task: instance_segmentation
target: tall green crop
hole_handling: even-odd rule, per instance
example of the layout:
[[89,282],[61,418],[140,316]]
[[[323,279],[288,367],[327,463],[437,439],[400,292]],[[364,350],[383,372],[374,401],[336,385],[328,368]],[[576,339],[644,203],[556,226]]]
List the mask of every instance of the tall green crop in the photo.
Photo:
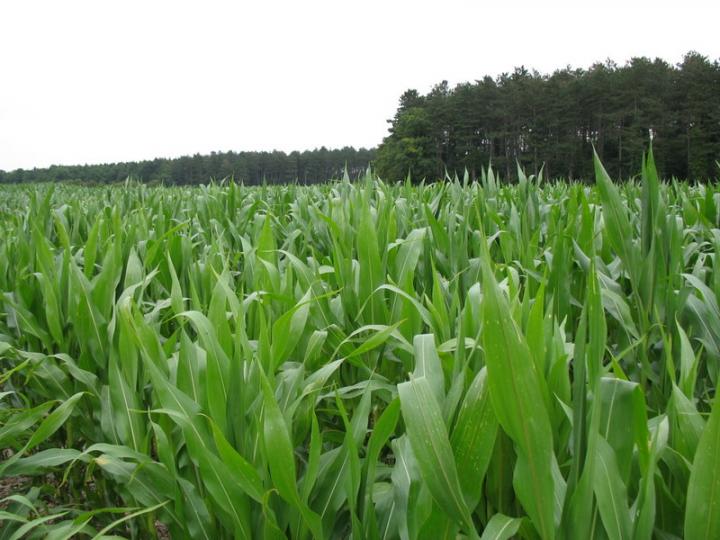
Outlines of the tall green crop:
[[614,184],[596,159],[596,184],[540,183],[520,172],[518,185],[505,185],[488,169],[477,183],[456,180],[431,185],[387,184],[374,177],[315,186],[245,187],[231,183],[189,188],[131,185],[95,188],[61,185],[4,186],[0,190],[0,293],[0,538],[279,538],[634,538],[717,538],[720,530],[720,412],[714,400],[720,363],[720,190],[714,185],[660,182],[650,153],[638,180]]

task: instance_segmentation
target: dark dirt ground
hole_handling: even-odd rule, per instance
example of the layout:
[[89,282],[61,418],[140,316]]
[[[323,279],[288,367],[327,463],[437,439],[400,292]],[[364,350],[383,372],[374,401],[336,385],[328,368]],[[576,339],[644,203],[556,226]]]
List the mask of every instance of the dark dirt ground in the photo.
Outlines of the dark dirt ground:
[[[7,501],[3,502],[3,499],[11,495],[25,492],[30,484],[30,478],[23,476],[14,476],[0,479],[0,510],[4,510],[8,505]],[[155,525],[159,540],[170,540],[171,536],[167,527],[162,523],[156,520]]]
[[29,478],[21,476],[14,476],[0,479],[0,509],[6,508],[7,503],[1,501],[12,494],[22,493],[29,482]]

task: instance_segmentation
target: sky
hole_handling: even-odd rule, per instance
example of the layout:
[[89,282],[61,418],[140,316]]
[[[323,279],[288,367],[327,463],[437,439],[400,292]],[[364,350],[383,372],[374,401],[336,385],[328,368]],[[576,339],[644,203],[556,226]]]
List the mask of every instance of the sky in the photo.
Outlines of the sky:
[[584,67],[609,58],[621,64],[635,56],[659,57],[676,64],[692,49],[713,59],[720,58],[718,31],[720,2],[646,0],[473,2],[454,0],[437,1],[221,1],[107,0],[75,1],[0,0],[0,169],[44,167],[53,164],[103,163],[232,150],[301,150],[319,147],[374,146],[382,141],[402,93],[411,87],[425,93],[443,79],[455,84],[507,72],[520,65],[546,73],[565,66]]

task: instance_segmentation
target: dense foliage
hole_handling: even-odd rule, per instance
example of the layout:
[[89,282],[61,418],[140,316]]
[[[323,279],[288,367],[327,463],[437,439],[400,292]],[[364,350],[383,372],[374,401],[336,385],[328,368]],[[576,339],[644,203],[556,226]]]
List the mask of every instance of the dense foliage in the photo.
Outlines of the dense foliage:
[[375,149],[354,148],[330,149],[323,148],[287,154],[279,151],[267,152],[214,152],[208,155],[198,154],[171,159],[160,158],[137,162],[68,166],[54,166],[29,170],[18,169],[10,172],[0,171],[0,183],[19,183],[71,181],[94,184],[103,184],[125,181],[128,177],[148,183],[183,184],[203,184],[213,177],[217,180],[231,178],[246,185],[270,184],[296,182],[303,184],[323,182],[342,175],[345,170],[354,178],[363,174],[375,156]]
[[651,157],[638,181],[615,185],[598,162],[596,186],[562,182],[544,185],[521,174],[519,185],[501,186],[490,170],[476,183],[458,180],[430,185],[389,185],[369,177],[359,183],[251,188],[232,184],[203,187],[147,187],[4,186],[0,192],[0,415],[0,484],[22,486],[0,504],[0,538],[152,537],[162,522],[173,538],[495,538],[719,539],[720,533],[720,406],[714,405],[720,356],[719,187],[659,182]]
[[444,81],[425,96],[411,89],[402,96],[388,136],[378,150],[377,167],[381,177],[391,179],[404,178],[410,169],[415,177],[442,178],[446,169],[460,173],[466,168],[473,178],[490,160],[506,178],[515,176],[516,161],[537,175],[543,165],[546,176],[587,179],[592,178],[591,156],[593,144],[612,178],[625,178],[639,169],[642,150],[651,134],[659,158],[657,163],[661,176],[696,180],[715,177],[718,172],[714,161],[720,153],[720,61],[713,62],[696,53],[688,53],[679,65],[673,66],[659,59],[635,58],[622,67],[610,61],[596,64],[586,70],[568,68],[559,70],[548,76],[521,68],[493,79],[488,77],[451,88]]

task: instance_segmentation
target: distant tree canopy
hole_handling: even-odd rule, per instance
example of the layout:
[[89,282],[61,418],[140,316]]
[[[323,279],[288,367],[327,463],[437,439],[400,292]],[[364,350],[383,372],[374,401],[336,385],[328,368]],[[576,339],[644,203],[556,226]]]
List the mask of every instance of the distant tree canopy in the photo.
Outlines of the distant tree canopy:
[[386,180],[403,179],[410,171],[414,179],[435,179],[443,177],[446,170],[461,173],[466,168],[474,178],[489,162],[506,177],[515,176],[517,162],[530,173],[537,173],[543,165],[545,174],[552,177],[593,178],[591,151],[593,144],[612,177],[626,177],[639,171],[642,155],[652,134],[654,152],[659,171],[663,176],[694,179],[715,178],[720,173],[715,162],[720,154],[720,63],[690,51],[676,67],[660,59],[635,58],[622,67],[612,62],[598,63],[586,70],[566,68],[547,76],[521,67],[494,79],[488,76],[473,83],[462,83],[451,89],[446,81],[437,85],[426,96],[410,89],[403,94],[388,135],[378,149],[376,170]]
[[628,177],[638,171],[644,149],[652,136],[656,161],[661,176],[694,179],[716,178],[720,173],[716,161],[720,155],[720,62],[690,51],[676,67],[660,59],[634,58],[622,67],[608,60],[585,69],[564,68],[548,76],[522,67],[493,79],[489,76],[451,88],[445,80],[425,95],[409,89],[402,95],[388,135],[377,149],[318,149],[300,152],[223,152],[166,159],[96,165],[60,166],[30,170],[0,171],[0,182],[71,181],[108,184],[133,177],[146,182],[188,184],[232,177],[247,184],[294,182],[307,183],[321,182],[341,176],[346,166],[350,177],[357,177],[372,163],[381,177],[389,181],[405,179],[409,171],[414,180],[444,178],[445,171],[461,173],[466,168],[474,179],[489,162],[507,179],[515,176],[517,163],[528,172],[537,174],[543,166],[545,176],[591,180],[593,176],[591,156],[593,145],[612,177]]
[[56,166],[26,170],[20,169],[9,172],[0,171],[0,182],[13,183],[51,181],[72,181],[101,184],[122,181],[130,177],[146,182],[164,182],[168,184],[183,184],[206,183],[212,178],[219,180],[232,177],[235,181],[253,185],[265,182],[269,184],[286,182],[313,183],[325,181],[342,176],[346,167],[351,179],[363,173],[375,157],[375,149],[356,148],[328,149],[324,147],[309,151],[285,153],[277,151],[269,152],[214,152],[209,155],[198,154],[171,159],[160,158],[146,161],[92,165]]

